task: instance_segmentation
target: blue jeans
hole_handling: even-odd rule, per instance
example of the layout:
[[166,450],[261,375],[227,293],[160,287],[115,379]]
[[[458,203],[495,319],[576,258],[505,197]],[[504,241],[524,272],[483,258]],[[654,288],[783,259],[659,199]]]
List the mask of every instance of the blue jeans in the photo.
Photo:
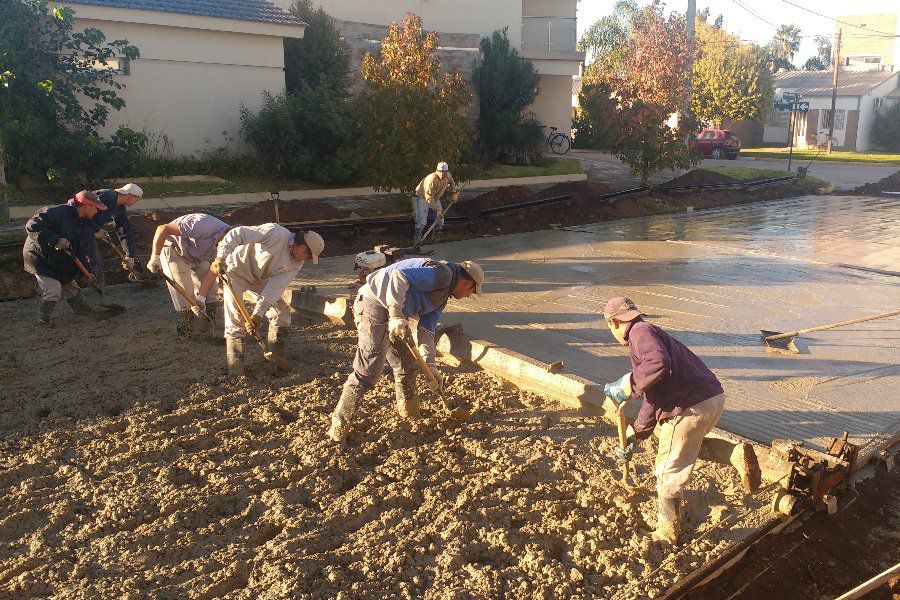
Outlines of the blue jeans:
[[[418,242],[424,233],[428,221],[436,221],[433,232],[434,239],[436,242],[440,235],[444,222],[443,217],[438,218],[438,214],[436,210],[430,207],[424,198],[416,196],[413,201],[415,224],[414,239]],[[437,203],[440,208],[441,205],[439,199]]]

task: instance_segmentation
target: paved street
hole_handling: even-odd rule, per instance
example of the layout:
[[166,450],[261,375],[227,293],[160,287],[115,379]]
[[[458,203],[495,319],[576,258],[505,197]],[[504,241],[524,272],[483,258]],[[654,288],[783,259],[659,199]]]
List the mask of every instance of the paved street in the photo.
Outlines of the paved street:
[[[816,161],[809,167],[809,175],[833,182],[839,190],[851,189],[867,183],[875,182],[900,170],[899,165],[872,165],[864,163],[843,163]],[[591,179],[599,179],[617,188],[622,189],[638,185],[640,181],[630,175],[629,168],[611,155],[583,150],[573,150],[566,156],[579,159]],[[724,160],[704,159],[699,168],[710,165],[725,166],[746,167],[787,171],[787,160],[782,161],[763,159],[743,158],[739,156],[736,160]],[[650,179],[654,183],[662,183],[684,172],[683,170],[667,170],[656,174]],[[796,166],[806,166],[808,161],[799,162],[792,163],[792,172],[796,173]]]
[[[450,302],[444,323],[461,322],[467,332],[545,362],[564,360],[567,371],[599,384],[613,379],[630,369],[626,350],[615,343],[599,315],[607,298],[620,294],[630,295],[650,318],[696,351],[722,379],[729,394],[729,409],[720,424],[725,429],[765,443],[777,438],[801,439],[820,444],[847,429],[855,440],[864,442],[900,427],[900,317],[799,337],[802,353],[791,357],[765,353],[758,330],[788,331],[899,309],[900,297],[900,199],[814,196],[713,210],[625,220],[570,228],[441,244],[437,256],[450,259],[475,258],[486,268],[488,294],[478,302]],[[302,284],[314,283],[325,291],[348,294],[347,284],[352,280],[352,257],[335,257],[302,272]]]

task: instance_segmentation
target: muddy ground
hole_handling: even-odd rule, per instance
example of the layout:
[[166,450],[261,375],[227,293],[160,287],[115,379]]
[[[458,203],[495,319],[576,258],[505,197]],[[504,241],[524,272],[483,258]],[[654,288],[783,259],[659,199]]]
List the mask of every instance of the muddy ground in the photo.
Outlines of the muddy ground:
[[[447,421],[427,395],[422,421],[399,422],[392,407],[392,383],[386,375],[362,405],[346,449],[337,449],[324,433],[351,363],[355,333],[328,325],[298,326],[290,332],[288,356],[299,368],[289,376],[275,376],[260,359],[258,348],[248,346],[249,378],[226,378],[222,343],[175,338],[175,319],[165,290],[113,285],[111,298],[130,307],[126,314],[100,323],[75,316],[62,305],[55,330],[35,328],[36,300],[0,303],[4,343],[0,364],[0,598],[350,598],[354,597],[495,598],[636,598],[656,595],[682,574],[697,568],[768,515],[767,496],[744,497],[732,469],[701,461],[688,493],[688,544],[676,560],[662,563],[667,554],[645,534],[655,523],[655,500],[649,495],[632,505],[616,481],[620,474],[610,457],[616,432],[609,424],[509,386],[486,372],[447,367],[451,401],[474,409],[470,423]],[[652,448],[635,454],[638,481],[652,488]]]

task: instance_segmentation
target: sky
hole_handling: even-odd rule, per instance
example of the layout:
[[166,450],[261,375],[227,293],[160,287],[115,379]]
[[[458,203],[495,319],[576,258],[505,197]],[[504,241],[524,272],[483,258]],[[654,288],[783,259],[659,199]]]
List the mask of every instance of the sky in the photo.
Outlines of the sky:
[[[816,16],[781,0],[737,0],[763,19],[752,15],[733,0],[696,0],[698,12],[708,6],[710,10],[710,21],[723,14],[723,27],[728,31],[740,35],[742,39],[764,44],[771,40],[777,25],[793,24],[799,27],[803,37],[800,49],[792,61],[798,66],[816,54],[813,36],[818,35],[834,36],[835,21]],[[900,0],[801,0],[790,0],[795,4],[809,8],[820,14],[833,18],[849,14],[900,12]],[[607,14],[611,13],[615,0],[579,0],[577,17],[579,38],[585,29]],[[666,2],[667,9],[684,13],[687,8],[687,0],[670,1]],[[639,6],[649,5],[649,0],[638,0]],[[844,27],[844,36],[855,29]],[[856,28],[857,33],[864,33]]]

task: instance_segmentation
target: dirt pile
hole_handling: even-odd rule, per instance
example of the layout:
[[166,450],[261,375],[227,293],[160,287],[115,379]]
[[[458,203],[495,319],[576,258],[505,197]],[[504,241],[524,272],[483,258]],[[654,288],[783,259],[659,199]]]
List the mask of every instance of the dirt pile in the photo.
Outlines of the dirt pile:
[[675,178],[659,186],[664,189],[668,187],[692,185],[702,185],[727,183],[736,181],[736,179],[724,174],[704,169],[694,169]]
[[900,192],[900,170],[898,172],[886,177],[875,183],[866,184],[850,191],[851,194],[866,195],[880,195],[886,192]]
[[[60,327],[50,332],[31,326],[37,301],[0,303],[7,338],[0,358],[0,596],[19,598],[261,597],[266,598],[329,597],[520,598],[524,597],[633,598],[657,594],[681,574],[696,569],[767,512],[765,496],[748,502],[759,511],[749,521],[716,529],[643,582],[661,564],[663,553],[644,534],[655,521],[655,500],[626,503],[611,454],[616,431],[609,425],[513,388],[487,374],[446,367],[450,398],[474,408],[471,423],[446,422],[426,392],[422,421],[399,423],[392,406],[392,383],[386,375],[361,404],[346,450],[337,450],[323,434],[350,366],[356,339],[352,331],[321,325],[290,330],[287,355],[299,368],[287,377],[274,377],[249,343],[250,378],[225,378],[223,345],[174,338],[175,318],[165,291],[115,285],[110,298],[131,308],[124,316],[98,324],[59,310]],[[746,509],[732,470],[701,461],[688,492],[688,538],[696,539],[726,516]],[[636,478],[652,488],[653,453],[649,448],[635,455]],[[117,356],[96,365],[75,359],[86,356]]]

